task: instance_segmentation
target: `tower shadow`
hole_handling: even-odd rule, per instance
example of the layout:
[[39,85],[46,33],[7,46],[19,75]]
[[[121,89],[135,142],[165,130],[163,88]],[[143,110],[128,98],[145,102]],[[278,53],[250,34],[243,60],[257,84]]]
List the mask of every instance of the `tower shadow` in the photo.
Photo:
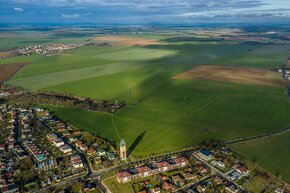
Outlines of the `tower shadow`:
[[128,155],[130,155],[140,142],[143,138],[145,135],[146,131],[143,131],[134,141],[128,149]]

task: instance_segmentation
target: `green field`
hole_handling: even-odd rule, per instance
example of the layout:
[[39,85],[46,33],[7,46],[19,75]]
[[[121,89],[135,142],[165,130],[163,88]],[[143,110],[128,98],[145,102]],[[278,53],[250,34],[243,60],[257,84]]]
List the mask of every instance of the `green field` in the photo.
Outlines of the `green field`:
[[137,47],[120,47],[104,46],[84,47],[61,54],[49,57],[37,55],[4,59],[0,59],[0,64],[24,61],[31,61],[31,64],[27,65],[13,76],[7,83],[25,88],[29,90],[38,90],[70,93],[75,95],[99,99],[124,101],[130,103],[135,102],[143,96],[148,94],[162,82],[166,81],[176,74],[185,71],[195,65],[205,64],[209,64],[245,66],[265,68],[278,67],[284,62],[284,52],[287,47],[281,46],[248,46],[227,42],[228,43],[210,44],[172,44],[159,46]]
[[86,130],[96,134],[105,138],[109,138],[111,140],[117,141],[118,137],[111,120],[111,115],[106,113],[96,112],[92,112],[86,111],[79,109],[59,107],[50,105],[41,105],[44,107],[48,108],[54,113],[60,116],[64,121],[68,121],[75,126]]
[[290,133],[289,132],[280,135],[258,140],[243,143],[239,143],[231,146],[232,149],[243,156],[251,161],[256,161],[259,165],[272,172],[274,175],[279,176],[281,175],[284,180],[290,182],[290,149],[288,148],[290,145]]
[[[172,32],[165,35],[155,34],[138,36],[145,38],[156,38],[162,41],[168,41],[168,45],[159,45],[142,47],[108,46],[87,46],[49,57],[38,55],[0,59],[0,64],[28,61],[32,62],[15,74],[7,83],[35,91],[50,91],[70,94],[102,100],[117,101],[125,102],[128,106],[113,115],[63,107],[47,106],[63,119],[68,121],[80,128],[87,130],[110,140],[118,144],[121,138],[125,139],[131,155],[141,156],[178,150],[186,146],[190,146],[209,139],[229,140],[247,136],[251,136],[287,127],[290,120],[290,105],[285,93],[285,89],[265,86],[236,84],[216,81],[186,81],[171,79],[176,75],[199,65],[225,65],[261,68],[274,68],[281,67],[285,58],[285,54],[289,47],[281,45],[242,45],[238,42],[222,41],[200,41],[196,40],[188,42],[183,41],[171,42],[166,38],[175,36]],[[70,41],[75,42],[88,40],[82,37],[64,39],[66,32],[58,36],[50,32],[48,36],[38,35],[37,41],[60,42]],[[21,46],[23,42],[16,39],[9,45],[5,41],[0,49],[11,47]],[[278,164],[282,167],[288,164],[284,161]]]
[[132,187],[132,185],[133,184],[129,183],[120,184],[117,180],[115,176],[114,176],[110,178],[109,178],[104,181],[104,184],[108,187],[110,191],[115,193],[120,192],[133,193],[135,192]]
[[[120,137],[125,139],[129,147],[137,140],[140,135],[144,134],[143,138],[139,141],[133,152],[134,155],[143,156],[154,153],[163,153],[167,151],[177,150],[183,147],[195,144],[207,139],[221,139],[226,140],[255,135],[282,128],[288,126],[290,114],[290,105],[281,88],[263,87],[206,81],[197,81],[193,82],[172,80],[161,84],[148,96],[139,104],[135,106],[125,108],[117,112],[114,116],[114,120]],[[74,109],[65,109],[60,108],[53,108],[59,116],[66,120],[70,120],[82,128],[97,133],[118,143],[117,133],[113,128],[111,124],[112,120],[104,117],[100,117],[98,113],[87,112],[79,110],[75,112]],[[98,130],[94,121],[88,122],[86,116],[93,120],[97,120],[105,126],[102,130]],[[109,132],[104,134],[103,130]]]
[[21,30],[17,31],[9,32],[4,32],[0,33],[0,51],[9,50],[17,48],[26,46],[43,44],[56,43],[75,43],[82,42],[88,39],[89,38],[81,37],[76,38],[70,37],[59,37],[55,36],[55,33],[51,32],[46,32],[30,31],[26,31]]

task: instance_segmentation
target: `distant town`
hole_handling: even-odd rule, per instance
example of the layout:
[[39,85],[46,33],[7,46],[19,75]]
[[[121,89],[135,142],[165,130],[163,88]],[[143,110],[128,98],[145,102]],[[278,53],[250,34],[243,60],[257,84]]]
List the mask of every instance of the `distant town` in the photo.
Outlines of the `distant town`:
[[68,50],[75,49],[79,47],[83,46],[83,44],[59,44],[60,43],[56,44],[39,45],[35,46],[27,46],[23,48],[19,48],[15,50],[11,51],[14,55],[25,55],[27,56],[35,54],[42,54],[48,56]]

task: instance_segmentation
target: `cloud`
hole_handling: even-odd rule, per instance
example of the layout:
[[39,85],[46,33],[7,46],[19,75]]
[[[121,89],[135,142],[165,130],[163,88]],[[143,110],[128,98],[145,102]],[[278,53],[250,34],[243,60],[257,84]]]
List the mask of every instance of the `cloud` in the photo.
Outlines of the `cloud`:
[[79,18],[80,16],[80,14],[62,14],[62,17],[65,18],[71,19],[74,18]]
[[[241,21],[248,21],[249,18],[255,23],[255,17],[268,21],[269,18],[279,18],[284,19],[289,17],[290,13],[290,1],[282,0],[196,0],[111,0],[28,0],[0,0],[1,7],[0,8],[0,18],[7,17],[14,18],[19,21],[19,15],[14,12],[20,12],[28,9],[31,15],[26,15],[28,21],[37,19],[47,21],[55,21],[56,18],[62,17],[68,21],[79,18],[79,21],[86,22],[94,21],[115,22],[125,23],[130,20],[132,23],[141,21],[142,22],[186,22],[184,21],[193,22],[197,21],[206,22],[209,20],[213,20],[222,22],[226,19],[232,22]],[[1,9],[3,13],[12,8],[15,7],[8,16],[4,14],[1,15]],[[45,17],[38,17],[44,14],[45,10]]]
[[217,4],[213,1],[211,1],[207,3],[208,8],[209,7],[212,7],[216,5]]
[[19,12],[23,12],[24,10],[24,9],[19,7],[15,7],[14,10],[14,11]]
[[187,18],[192,19],[201,18],[233,18],[231,19],[238,18],[242,18],[247,19],[245,18],[260,19],[258,18],[264,19],[283,18],[290,18],[290,9],[282,9],[262,10],[253,10],[246,12],[242,9],[241,10],[237,10],[234,12],[229,12],[225,10],[212,11],[196,12],[190,12],[177,15],[179,17]]

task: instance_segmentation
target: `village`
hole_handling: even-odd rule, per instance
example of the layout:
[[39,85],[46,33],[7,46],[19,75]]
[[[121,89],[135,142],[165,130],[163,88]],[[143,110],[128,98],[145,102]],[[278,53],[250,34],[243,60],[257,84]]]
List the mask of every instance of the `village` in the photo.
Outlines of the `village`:
[[83,44],[75,44],[77,43],[69,44],[65,44],[59,43],[57,44],[38,45],[32,46],[27,46],[23,48],[19,48],[15,50],[11,51],[13,55],[25,55],[27,56],[35,54],[42,54],[48,56],[65,51],[75,49],[79,47],[83,46]]
[[[230,162],[225,163],[219,160],[214,158],[212,153],[202,148],[200,151],[194,152],[189,152],[183,156],[172,157],[162,160],[156,162],[154,161],[145,165],[139,166],[135,168],[130,168],[124,171],[118,172],[116,176],[119,183],[124,183],[138,179],[149,177],[149,179],[145,179],[143,184],[139,182],[134,183],[133,187],[139,190],[135,192],[148,192],[148,188],[152,193],[169,192],[182,192],[180,191],[189,192],[208,192],[209,189],[216,190],[218,189],[225,192],[231,193],[246,192],[239,184],[235,183],[242,178],[246,178],[250,172],[246,167],[238,163]],[[206,183],[211,179],[213,183]],[[238,178],[233,178],[234,175]],[[215,184],[217,187],[213,188]]]
[[[132,156],[128,154],[125,140],[121,140],[118,148],[112,143],[78,128],[60,119],[51,113],[48,109],[26,105],[22,106],[3,104],[0,108],[0,121],[1,131],[0,144],[1,168],[0,186],[1,192],[32,192],[39,190],[46,192],[58,187],[68,190],[65,184],[70,182],[78,184],[80,188],[79,192],[120,192],[115,190],[113,186],[120,186],[124,185],[137,193],[185,192],[190,193],[200,193],[216,191],[230,193],[238,193],[249,192],[247,185],[259,174],[255,168],[242,160],[225,146],[217,148],[205,147],[183,151],[176,154],[169,154],[153,158],[133,161]],[[281,185],[273,181],[272,186],[264,188],[264,192],[284,193],[288,191]],[[109,177],[103,178],[106,173],[110,173]]]
[[[194,193],[215,192],[238,193],[249,192],[248,187],[244,184],[247,184],[257,176],[257,171],[251,171],[246,164],[242,162],[226,147],[223,147],[218,149],[201,149],[187,152],[183,154],[172,157],[168,157],[164,159],[156,161],[152,161],[145,164],[123,170],[117,172],[116,177],[118,184],[124,184],[129,183],[135,193],[147,193],[176,192]],[[264,187],[264,192],[284,193],[283,187],[272,184],[272,187]],[[116,183],[112,182],[104,183],[109,186]],[[121,147],[120,152],[125,148]]]
[[[117,164],[117,154],[113,146],[107,142],[83,132],[51,116],[49,112],[41,108],[23,107],[7,105],[0,105],[0,112],[1,138],[0,144],[1,170],[0,188],[2,193],[9,192],[27,192],[53,186],[63,181],[86,176],[94,171]],[[96,189],[90,185],[91,189]]]

